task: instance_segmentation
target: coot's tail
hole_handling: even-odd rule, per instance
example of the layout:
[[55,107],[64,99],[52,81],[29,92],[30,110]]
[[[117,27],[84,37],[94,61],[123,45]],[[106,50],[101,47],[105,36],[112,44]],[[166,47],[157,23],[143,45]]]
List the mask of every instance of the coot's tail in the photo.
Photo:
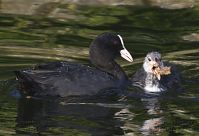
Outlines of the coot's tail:
[[14,71],[14,72],[16,75],[17,79],[19,83],[26,83],[31,85],[32,86],[31,84],[35,83],[34,82],[31,77],[27,72],[20,70],[18,71]]
[[18,70],[20,71],[14,71],[15,75],[16,73],[16,78],[19,84],[18,85],[18,89],[19,89],[21,94],[24,95],[34,95],[35,91],[34,93],[35,88],[37,91],[38,87],[37,84],[35,82],[28,73],[24,72],[26,71]]

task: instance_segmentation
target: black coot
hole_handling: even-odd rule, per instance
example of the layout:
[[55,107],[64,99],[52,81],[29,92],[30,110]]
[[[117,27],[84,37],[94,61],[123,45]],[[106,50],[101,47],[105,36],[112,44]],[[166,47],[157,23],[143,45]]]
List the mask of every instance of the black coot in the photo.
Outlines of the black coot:
[[88,65],[79,64],[72,62],[53,62],[45,64],[37,65],[31,69],[27,69],[18,71],[15,71],[20,87],[20,91],[22,95],[41,96],[47,96],[45,95],[53,96],[57,96],[64,97],[68,96],[87,95],[94,95],[103,90],[107,88],[117,88],[124,87],[126,82],[128,82],[128,79],[125,73],[122,69],[119,64],[118,64],[113,60],[117,57],[120,56],[127,60],[127,61],[132,62],[133,60],[130,54],[126,49],[124,45],[123,41],[120,35],[117,35],[109,33],[105,33],[100,35],[91,43],[89,52],[90,56],[90,60],[94,67],[86,66]]
[[[171,89],[175,87],[177,90],[177,87],[180,87],[180,76],[177,70],[175,65],[172,64],[167,62],[163,62],[161,59],[161,54],[158,52],[151,52],[147,54],[144,60],[143,66],[138,70],[136,72],[133,76],[132,78],[132,82],[133,86],[136,86],[141,88],[148,92],[159,92],[164,91],[168,89]],[[166,67],[164,66],[171,67],[171,74],[167,75],[162,75],[161,77],[157,77],[157,76],[154,72],[154,68],[159,67]]]

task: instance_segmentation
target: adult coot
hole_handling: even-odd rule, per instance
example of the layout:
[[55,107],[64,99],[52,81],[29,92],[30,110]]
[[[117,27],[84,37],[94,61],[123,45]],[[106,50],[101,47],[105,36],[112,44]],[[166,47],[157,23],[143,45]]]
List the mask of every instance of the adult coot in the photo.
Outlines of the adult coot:
[[98,92],[107,88],[117,88],[124,87],[128,80],[127,76],[120,66],[113,60],[117,57],[120,56],[127,60],[127,61],[131,62],[133,61],[132,57],[125,47],[121,36],[119,35],[109,33],[105,33],[100,35],[94,39],[90,45],[90,49],[89,53],[91,63],[96,67],[91,67],[86,65],[74,63],[75,62],[53,62],[45,64],[37,65],[30,69],[26,69],[18,71],[15,71],[19,84],[21,94],[25,95],[38,96],[47,96],[45,95],[53,96],[57,96],[64,97],[68,96],[87,95],[94,95],[98,93]]
[[[180,83],[180,77],[178,72],[177,71],[176,67],[172,64],[167,62],[163,62],[161,59],[161,54],[158,52],[151,52],[147,54],[144,60],[143,67],[136,71],[132,78],[132,82],[133,86],[136,86],[141,88],[148,92],[159,92],[164,91],[168,89],[170,89],[174,87],[179,87]],[[167,68],[165,67],[170,68],[169,74],[162,75],[158,74],[157,73],[156,69],[162,69]]]

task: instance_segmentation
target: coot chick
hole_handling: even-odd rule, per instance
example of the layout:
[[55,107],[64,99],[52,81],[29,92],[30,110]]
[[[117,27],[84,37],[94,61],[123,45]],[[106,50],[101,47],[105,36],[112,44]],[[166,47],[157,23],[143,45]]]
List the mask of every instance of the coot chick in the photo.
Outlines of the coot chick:
[[[144,60],[143,67],[136,71],[132,78],[132,82],[133,86],[136,86],[140,88],[145,90],[147,92],[161,92],[175,87],[175,88],[180,86],[180,77],[178,72],[176,68],[177,67],[172,64],[167,62],[163,62],[161,59],[161,54],[158,52],[151,52],[147,54]],[[170,69],[169,74],[161,75],[157,74],[156,72],[156,68],[163,69],[167,67],[171,68]]]
[[125,73],[120,66],[120,65],[115,62],[114,59],[120,56],[127,60],[127,61],[131,62],[134,60],[130,54],[126,49],[123,42],[122,37],[119,35],[108,33],[104,33],[95,38],[90,45],[89,56],[90,54],[90,60],[94,67],[73,62],[66,62],[68,61],[60,62],[52,62],[45,64],[37,65],[33,68],[16,71],[15,72],[19,83],[20,91],[22,95],[38,96],[57,96],[64,97],[69,96],[90,95],[94,95],[107,88],[117,88],[124,87],[128,81],[128,79]]

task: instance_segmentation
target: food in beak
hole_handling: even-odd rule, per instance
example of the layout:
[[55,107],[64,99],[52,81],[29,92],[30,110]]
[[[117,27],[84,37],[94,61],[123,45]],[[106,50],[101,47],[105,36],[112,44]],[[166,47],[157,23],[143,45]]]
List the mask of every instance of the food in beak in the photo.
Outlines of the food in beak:
[[159,81],[161,79],[161,75],[167,75],[171,74],[171,67],[161,67],[157,66],[159,67],[155,66],[157,67],[153,66],[152,69],[152,70],[154,74],[158,79]]

